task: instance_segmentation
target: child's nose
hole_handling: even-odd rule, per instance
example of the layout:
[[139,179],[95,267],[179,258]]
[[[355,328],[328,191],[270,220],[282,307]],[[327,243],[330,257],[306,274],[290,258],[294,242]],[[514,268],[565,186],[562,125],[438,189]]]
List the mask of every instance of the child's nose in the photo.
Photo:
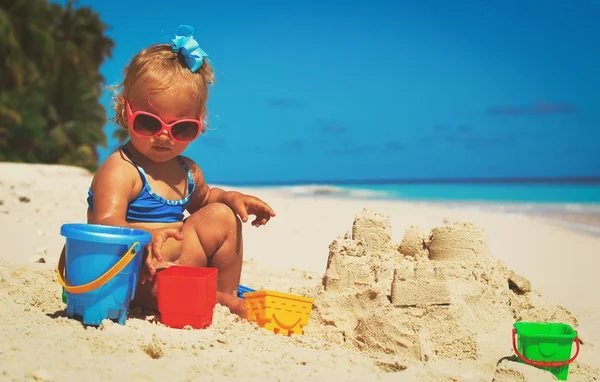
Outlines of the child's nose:
[[163,140],[167,140],[171,138],[170,137],[168,131],[165,129],[163,129],[161,133],[157,136],[157,139]]

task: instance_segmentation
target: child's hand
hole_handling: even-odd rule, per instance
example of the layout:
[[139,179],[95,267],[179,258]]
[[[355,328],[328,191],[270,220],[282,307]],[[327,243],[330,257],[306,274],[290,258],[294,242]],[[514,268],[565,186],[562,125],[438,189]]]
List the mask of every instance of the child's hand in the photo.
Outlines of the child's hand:
[[183,236],[180,229],[170,228],[168,229],[162,229],[153,232],[152,242],[146,247],[147,255],[145,260],[146,272],[141,274],[141,280],[142,284],[153,279],[156,273],[156,270],[153,265],[153,259],[157,262],[162,262],[161,250],[163,245],[168,238],[173,238],[177,240],[182,240]]
[[248,222],[248,215],[255,215],[256,217],[251,224],[256,227],[266,224],[271,218],[276,216],[275,212],[271,208],[271,207],[261,200],[255,197],[236,192],[227,192],[227,205],[235,211],[243,222]]

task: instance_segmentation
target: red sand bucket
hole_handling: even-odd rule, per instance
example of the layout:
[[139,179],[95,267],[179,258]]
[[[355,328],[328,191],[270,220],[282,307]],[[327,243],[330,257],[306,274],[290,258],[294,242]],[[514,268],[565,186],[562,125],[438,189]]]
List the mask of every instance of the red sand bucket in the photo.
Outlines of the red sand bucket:
[[174,328],[182,328],[187,325],[198,330],[212,325],[213,312],[216,301],[218,271],[216,268],[202,267],[172,266],[157,274],[156,283],[158,309],[161,315],[161,321],[164,325]]

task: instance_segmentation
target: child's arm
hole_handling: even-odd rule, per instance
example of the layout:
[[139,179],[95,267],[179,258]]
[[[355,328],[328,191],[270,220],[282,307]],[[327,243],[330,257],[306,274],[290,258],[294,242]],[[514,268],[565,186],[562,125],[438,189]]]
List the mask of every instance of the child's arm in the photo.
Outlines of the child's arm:
[[135,199],[140,189],[143,185],[139,184],[141,181],[138,171],[120,151],[109,156],[95,174],[91,187],[94,196],[93,205],[93,210],[88,218],[88,223],[133,228],[139,227],[139,224],[130,224],[126,218],[128,205],[131,200]]
[[243,222],[247,222],[249,214],[255,215],[256,219],[251,224],[258,227],[265,224],[276,214],[267,204],[258,198],[240,193],[236,191],[227,191],[214,187],[209,187],[205,180],[202,172],[198,166],[188,158],[185,159],[193,175],[196,188],[190,199],[190,203],[187,209],[190,214],[192,214],[208,204],[218,202],[222,203],[230,207],[240,218]]
[[[88,223],[133,228],[139,228],[139,225],[133,225],[127,222],[126,215],[129,202],[134,199],[137,195],[134,191],[137,182],[141,181],[137,169],[121,157],[121,152],[110,155],[98,170],[95,176],[91,186],[94,197],[93,204],[93,210],[88,217]],[[153,257],[158,261],[162,261],[160,250],[164,242],[170,237],[181,240],[182,238],[179,226],[170,228],[144,229],[153,235],[152,242],[148,247],[148,258]]]
[[129,227],[126,218],[127,209],[129,201],[134,198],[133,191],[137,174],[137,170],[120,157],[121,153],[117,152],[109,156],[100,167],[94,177],[91,187],[92,192],[94,196],[93,205],[93,210],[87,221],[92,224],[100,224],[114,226]]
[[226,191],[218,188],[211,188],[206,182],[203,173],[197,164],[189,158],[185,157],[186,162],[192,173],[192,174],[196,188],[190,199],[190,203],[187,208],[187,211],[192,214],[208,204],[221,201]]

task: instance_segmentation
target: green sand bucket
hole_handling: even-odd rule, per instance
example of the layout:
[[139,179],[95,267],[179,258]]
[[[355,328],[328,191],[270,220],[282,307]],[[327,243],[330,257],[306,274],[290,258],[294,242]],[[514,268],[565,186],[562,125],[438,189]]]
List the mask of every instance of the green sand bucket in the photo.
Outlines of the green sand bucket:
[[[570,326],[566,324],[558,323],[524,322],[516,322],[512,331],[512,336],[513,350],[521,362],[531,365],[550,372],[559,380],[567,380],[568,374],[569,364],[573,362],[579,354],[580,346],[577,332]],[[576,344],[576,352],[571,358],[572,344],[574,340]],[[518,346],[516,339],[518,333]]]

